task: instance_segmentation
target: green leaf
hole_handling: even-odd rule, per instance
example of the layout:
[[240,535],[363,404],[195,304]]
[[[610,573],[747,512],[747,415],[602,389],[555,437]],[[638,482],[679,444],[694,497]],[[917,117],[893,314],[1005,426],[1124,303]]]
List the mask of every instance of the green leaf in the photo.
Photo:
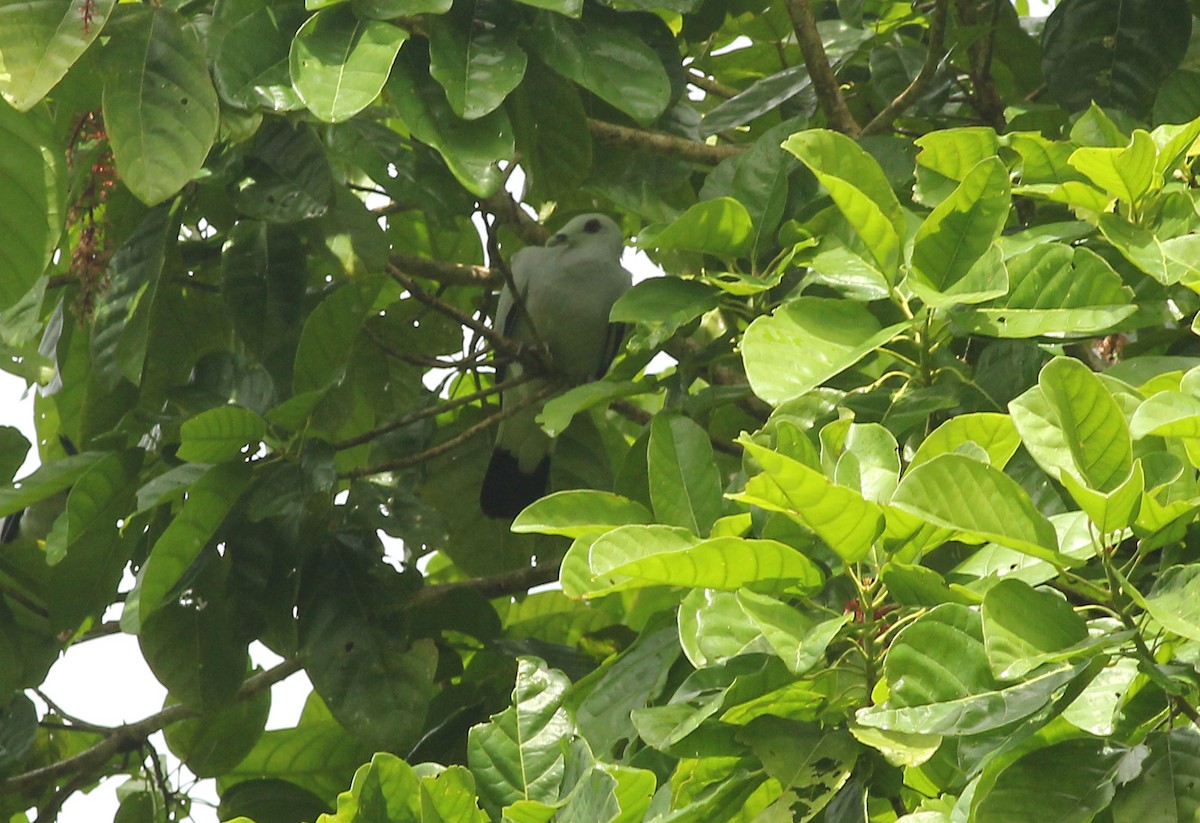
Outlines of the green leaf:
[[98,0],[85,8],[67,0],[35,0],[35,2],[0,2],[0,93],[8,103],[20,111],[28,111],[56,85],[102,31],[115,5],[115,0]]
[[675,277],[655,277],[640,282],[618,298],[610,313],[610,321],[624,323],[642,323],[653,324],[659,327],[659,335],[664,338],[696,318],[717,307],[719,293],[706,283]]
[[795,65],[757,80],[747,88],[729,99],[722,102],[705,114],[701,124],[702,133],[705,137],[745,125],[761,115],[773,110],[790,100],[807,92],[811,87],[811,79],[804,65]]
[[1000,680],[1011,680],[1021,677],[1039,665],[1039,656],[1065,649],[1086,639],[1089,635],[1086,624],[1065,599],[1053,592],[1035,590],[1025,583],[1014,579],[1003,579],[986,591],[981,609],[984,644],[991,671]]
[[1156,178],[1157,149],[1149,133],[1141,129],[1136,129],[1128,146],[1122,149],[1103,147],[1083,147],[1076,150],[1069,158],[1069,164],[1098,186],[1117,199],[1128,205],[1137,205],[1143,197],[1158,182],[1161,186],[1161,178]]
[[113,35],[104,52],[105,81],[103,99],[106,126],[121,181],[146,204],[156,204],[175,194],[199,172],[216,137],[218,122],[218,98],[209,75],[206,55],[195,31],[179,14],[166,8],[131,8],[107,33]]
[[1103,740],[1092,739],[1068,740],[1027,754],[997,774],[993,785],[975,795],[971,819],[980,823],[1014,823],[1019,820],[1027,820],[1030,808],[1037,808],[1039,817],[1061,823],[1088,823],[1111,802],[1115,791],[1117,771],[1125,752],[1122,748],[1108,747]]
[[266,421],[251,410],[232,405],[214,408],[201,413],[184,422],[180,428],[181,442],[178,452],[179,459],[194,463],[218,463],[246,457],[248,448],[252,451],[259,445],[267,429]]
[[[735,594],[730,592],[694,589],[683,598],[678,611],[678,636],[687,659],[697,669],[735,657],[750,650],[765,651],[769,650],[759,629],[744,613]],[[719,701],[710,708],[714,712],[720,708]]]
[[534,658],[520,658],[511,707],[493,716],[489,722],[472,727],[468,736],[467,753],[468,765],[479,781],[479,792],[484,808],[496,819],[503,807],[520,800],[530,800],[551,804],[558,800],[564,773],[564,747],[574,730],[563,703],[570,681],[566,676]]
[[1010,416],[997,413],[972,413],[955,416],[940,425],[922,442],[909,462],[910,469],[940,455],[953,453],[966,444],[976,444],[987,454],[989,465],[1002,470],[1020,446],[1020,438]]
[[[1085,364],[1072,358],[1059,357],[1046,364],[1040,373],[1038,386],[1061,430],[1078,476],[1091,488],[1101,491],[1110,491],[1126,481],[1132,468],[1132,443],[1126,418],[1116,400],[1103,383]],[[1024,437],[1022,419],[1014,414],[1014,421]]]
[[466,121],[457,117],[451,108],[440,85],[427,75],[417,60],[406,60],[403,53],[393,67],[388,82],[388,94],[414,138],[432,147],[439,153],[454,176],[469,192],[479,197],[490,196],[500,189],[504,179],[500,164],[511,162],[515,152],[515,140],[511,123],[503,108],[475,120]]
[[287,780],[272,778],[252,778],[235,784],[221,791],[221,801],[216,811],[221,819],[230,823],[270,823],[274,820],[313,820],[330,811],[330,804],[314,793]]
[[858,723],[891,731],[907,733],[970,735],[997,729],[1036,712],[1049,702],[1055,692],[1076,675],[1077,669],[1065,666],[1040,670],[1038,675],[1004,688],[992,676],[984,646],[980,614],[960,604],[944,604],[917,619],[897,635],[885,660],[885,672],[889,687],[887,703],[857,711]]
[[800,798],[788,808],[788,819],[801,823],[811,820],[825,808],[850,777],[860,750],[852,736],[843,729],[825,729],[815,724],[804,724],[763,717],[746,728],[741,735],[761,761],[766,772],[785,789],[796,789]]
[[1052,525],[1036,508],[1020,485],[996,468],[960,454],[942,454],[910,469],[902,479],[891,501],[892,506],[936,525],[964,533],[976,539],[993,542],[1039,557],[1059,562],[1064,559],[1059,555],[1057,536]]
[[851,138],[837,132],[825,130],[810,130],[793,135],[783,143],[783,148],[796,156],[811,170],[828,192],[842,213],[869,249],[880,270],[889,281],[893,281],[901,259],[901,246],[907,232],[904,215],[890,184],[876,160],[868,154]]
[[352,346],[364,322],[381,287],[381,283],[364,279],[345,284],[324,299],[309,315],[305,322],[296,354],[293,384],[293,393],[299,395],[306,392],[326,389],[343,379]]
[[1086,247],[1070,247],[1057,243],[1038,245],[1007,260],[1009,293],[1002,298],[969,311],[955,313],[952,322],[968,331],[999,337],[1018,338],[1041,336],[1090,335],[1109,329],[1135,312],[1137,307],[1132,304],[1133,292],[1105,260]]
[[[745,587],[769,591],[794,591],[811,594],[821,589],[825,577],[817,566],[793,548],[777,541],[729,537],[718,537],[698,543],[685,549],[671,552],[658,552],[605,569],[604,573],[631,578],[599,593],[655,585],[666,585],[732,591]],[[606,566],[613,561],[606,555]]]
[[1192,25],[1192,15],[1186,0],[1138,0],[1115,5],[1107,0],[1072,0],[1059,3],[1046,22],[1042,45],[1042,67],[1050,93],[1070,112],[1080,111],[1092,104],[1143,114],[1149,111],[1160,83],[1177,67],[1187,51]]
[[491,0],[460,0],[451,13],[433,18],[430,25],[430,73],[443,87],[450,106],[459,117],[469,120],[476,119],[496,109],[521,82],[526,70],[527,56],[517,43],[515,26],[506,18],[503,7]]
[[1073,473],[1065,472],[1060,477],[1060,481],[1074,500],[1087,515],[1100,534],[1110,534],[1117,533],[1132,525],[1139,512],[1142,501],[1145,482],[1141,459],[1134,461],[1129,475],[1124,481],[1108,492],[1095,491],[1084,485]]
[[1159,576],[1150,592],[1144,599],[1145,607],[1152,617],[1168,630],[1193,640],[1200,640],[1200,565],[1177,565],[1167,569]]
[[143,613],[139,644],[148,665],[171,695],[195,711],[211,714],[229,705],[241,687],[247,668],[246,640],[239,630],[232,604],[197,600],[192,602],[167,604],[150,614]]
[[[8,310],[36,283],[50,262],[65,221],[66,173],[62,149],[54,135],[52,118],[44,106],[22,115],[0,101],[0,189],[7,193],[0,200],[0,236],[6,238],[0,249],[0,310]],[[20,7],[13,4],[0,4],[0,32],[5,32],[5,10]],[[4,64],[0,58],[0,79]]]
[[660,415],[652,420],[647,455],[650,496],[658,522],[684,527],[701,536],[707,535],[721,513],[723,501],[720,473],[714,461],[712,446],[706,431],[688,418],[678,415]]
[[241,463],[227,463],[213,467],[191,486],[182,508],[155,543],[142,571],[136,606],[137,617],[144,622],[151,613],[166,602],[168,595],[180,580],[222,523],[250,479],[248,467]]
[[587,535],[601,533],[615,527],[632,524],[648,524],[654,522],[651,514],[641,504],[616,494],[593,490],[569,490],[554,493],[540,499],[522,511],[512,523],[511,530],[517,533],[534,533],[562,535],[573,539]]
[[901,332],[909,324],[901,322],[884,328],[864,305],[852,301],[813,297],[802,297],[780,306],[771,316],[757,318],[747,329],[742,342],[742,354],[749,382],[756,395],[769,403],[778,404],[801,395],[848,368]]
[[407,31],[384,21],[356,18],[348,4],[340,4],[317,12],[299,29],[292,43],[289,55],[289,70],[294,88],[310,112],[326,122],[338,122],[349,119],[374,101],[386,82],[393,60],[408,35]]
[[305,105],[292,85],[288,67],[288,56],[293,37],[308,16],[302,6],[281,1],[265,3],[257,0],[219,0],[213,7],[213,28],[224,32],[215,43],[212,64],[215,87],[222,98],[236,106],[249,109],[261,107],[276,112],[301,109]]
[[1098,223],[1104,237],[1132,264],[1164,285],[1172,285],[1178,282],[1195,280],[1200,274],[1200,265],[1197,261],[1197,254],[1200,250],[1200,239],[1193,233],[1162,240],[1147,228],[1133,224],[1117,214],[1106,213],[1100,215]]
[[651,622],[631,645],[619,655],[606,661],[592,673],[574,685],[566,704],[574,718],[580,733],[595,752],[611,752],[622,740],[633,740],[637,734],[629,713],[646,705],[659,696],[667,681],[669,671],[681,653],[676,624],[664,615]]
[[67,489],[88,469],[106,456],[101,452],[85,452],[43,464],[31,474],[13,482],[10,488],[0,489],[0,517],[11,515]]
[[[272,223],[287,223],[325,215],[334,201],[333,178],[324,145],[309,126],[302,122],[290,123],[282,119],[269,119],[259,128],[246,152],[245,165],[229,193],[236,207],[248,216]],[[276,235],[287,236],[286,229]],[[249,234],[251,228],[240,230]]]
[[521,156],[529,194],[535,196],[563,197],[576,191],[591,174],[594,159],[592,139],[587,124],[587,116],[578,88],[564,77],[548,70],[539,61],[533,70],[527,70],[521,84],[509,98],[506,106],[516,133],[517,150]]
[[341,724],[373,750],[407,750],[418,741],[433,694],[433,679],[439,655],[433,640],[424,637],[409,644],[397,643],[397,623],[380,612],[402,592],[389,585],[393,576],[372,574],[372,570],[328,550],[304,579],[298,600],[298,635],[307,673],[315,689]]
[[913,142],[921,149],[916,158],[917,166],[929,169],[950,180],[961,182],[980,163],[997,155],[1000,147],[1000,140],[991,127],[967,127],[959,128],[941,129],[923,134]]
[[850,615],[844,615],[814,624],[798,610],[772,597],[747,590],[740,590],[736,595],[740,607],[766,638],[771,647],[793,674],[802,675],[824,660],[826,648],[850,620]]
[[763,467],[764,473],[751,478],[743,492],[732,497],[741,501],[783,513],[817,534],[835,553],[848,562],[860,560],[868,554],[883,528],[882,511],[878,505],[865,499],[855,490],[835,484],[822,474],[786,456],[744,440],[742,445]]
[[953,193],[939,204],[925,220],[915,235],[908,284],[921,299],[933,306],[980,302],[1003,295],[1008,291],[1008,278],[999,251],[994,245],[1007,219],[1011,198],[1007,169],[999,158],[993,157],[978,163],[965,177]]
[[1139,440],[1150,436],[1163,437],[1183,437],[1187,438],[1200,437],[1200,399],[1195,396],[1176,391],[1162,391],[1152,395],[1139,405],[1129,422],[1130,433],[1133,438]]
[[670,101],[670,83],[659,56],[637,35],[637,30],[592,19],[585,24],[553,13],[542,13],[528,33],[528,41],[543,62],[556,72],[573,81],[642,124],[648,124],[662,114]]
[[703,201],[691,207],[681,216],[656,233],[649,233],[638,241],[640,246],[662,249],[677,249],[708,254],[727,259],[737,258],[748,251],[753,238],[753,225],[748,212],[741,202],[730,197],[721,197],[711,200]]
[[1192,727],[1181,727],[1152,735],[1148,740],[1149,756],[1141,763],[1141,773],[1136,779],[1124,783],[1119,787],[1112,806],[1113,823],[1174,823],[1196,819],[1200,811],[1200,800],[1193,789],[1200,779],[1200,734]]
[[234,702],[221,708],[216,714],[203,717],[191,717],[164,728],[164,736],[171,752],[181,759],[192,773],[200,777],[217,777],[236,766],[254,747],[263,734],[271,705],[270,690],[265,690],[247,699]]

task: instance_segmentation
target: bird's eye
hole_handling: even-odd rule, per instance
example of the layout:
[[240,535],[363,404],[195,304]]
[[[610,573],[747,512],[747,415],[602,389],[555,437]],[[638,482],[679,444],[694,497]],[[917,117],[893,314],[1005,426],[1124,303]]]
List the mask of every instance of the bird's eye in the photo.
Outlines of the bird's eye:
[[602,222],[598,219],[591,219],[586,222],[584,226],[584,231],[590,234],[598,233],[602,228]]

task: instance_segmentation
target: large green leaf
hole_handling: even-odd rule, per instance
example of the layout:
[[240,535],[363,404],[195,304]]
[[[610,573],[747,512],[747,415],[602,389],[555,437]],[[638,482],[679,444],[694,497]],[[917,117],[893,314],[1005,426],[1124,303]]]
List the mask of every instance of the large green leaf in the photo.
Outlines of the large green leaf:
[[227,405],[208,410],[185,421],[180,428],[181,443],[178,453],[180,459],[196,463],[216,463],[245,457],[247,448],[256,449],[266,432],[266,423],[257,413],[239,406]]
[[747,251],[752,240],[753,225],[745,206],[729,196],[703,201],[693,206],[677,219],[657,232],[649,233],[639,240],[640,246],[665,249],[678,249],[709,254],[728,259],[736,258]]
[[826,130],[810,130],[793,135],[783,143],[783,148],[795,155],[813,172],[866,245],[882,273],[891,280],[899,266],[903,241],[906,235],[906,224],[903,212],[889,183],[877,161],[864,151],[855,141],[840,133]]
[[1192,15],[1186,0],[1126,0],[1118,4],[1104,0],[1064,0],[1058,3],[1046,23],[1043,35],[1042,66],[1050,93],[1071,112],[1080,111],[1092,103],[1143,114],[1149,111],[1160,83],[1177,67],[1187,50],[1192,26]]
[[1111,802],[1116,788],[1117,771],[1125,752],[1122,748],[1107,747],[1103,741],[1094,738],[1067,741],[1033,751],[1001,771],[990,786],[974,796],[972,820],[981,823],[1015,823],[1029,819],[1029,810],[1035,808],[1040,818],[1065,823],[1088,823]]
[[485,809],[496,819],[501,808],[520,800],[530,800],[548,803],[557,802],[564,773],[564,747],[573,731],[573,725],[563,705],[570,680],[538,659],[522,658],[519,662],[511,707],[496,715],[487,723],[475,726],[470,730],[467,749],[468,765],[479,781],[479,793]]
[[969,171],[952,194],[942,201],[924,221],[914,237],[908,284],[921,299],[934,306],[981,302],[1004,294],[1009,290],[1007,273],[994,243],[1004,226],[1008,216],[1011,194],[1007,170],[999,158],[993,157],[982,161]]
[[670,83],[659,57],[638,35],[635,29],[596,20],[581,23],[553,13],[542,13],[528,34],[529,41],[541,60],[551,68],[642,123],[647,124],[661,115],[670,101]]
[[408,31],[383,21],[357,18],[348,4],[341,4],[316,12],[297,32],[289,53],[289,69],[294,88],[307,108],[320,119],[329,122],[344,121],[368,106],[379,94],[388,78],[392,62],[408,35]]
[[1173,566],[1165,570],[1155,583],[1153,588],[1144,600],[1146,611],[1165,628],[1181,636],[1200,641],[1200,565]]
[[1161,185],[1161,179],[1156,179],[1157,150],[1150,134],[1139,128],[1134,133],[1128,146],[1122,149],[1107,147],[1083,147],[1076,150],[1069,158],[1070,165],[1108,193],[1128,206],[1136,206],[1157,182]]
[[1020,485],[998,469],[962,454],[951,453],[937,456],[909,470],[902,479],[891,501],[892,506],[941,527],[959,531],[976,539],[993,542],[1045,559],[1060,561],[1057,536],[1052,525],[1036,508]]
[[863,304],[846,300],[812,297],[802,297],[782,305],[770,316],[757,318],[746,331],[742,344],[742,353],[748,378],[755,394],[770,403],[778,404],[801,395],[848,368],[901,332],[909,324],[901,322],[884,328]]
[[975,444],[987,454],[989,464],[1002,470],[1020,446],[1020,438],[1010,416],[996,413],[974,413],[955,416],[939,426],[922,442],[909,462],[911,468],[943,454],[953,453],[966,444]]
[[1200,249],[1200,239],[1194,234],[1186,234],[1176,237],[1160,238],[1149,228],[1131,223],[1123,217],[1112,213],[1104,213],[1099,216],[1099,226],[1104,236],[1128,261],[1164,285],[1172,285],[1181,281],[1194,281],[1200,274],[1200,265],[1197,261],[1197,253]]
[[307,17],[304,9],[296,4],[255,0],[219,0],[213,6],[213,27],[224,33],[216,42],[212,64],[215,85],[222,98],[239,107],[248,108],[262,107],[274,111],[288,111],[303,108],[304,103],[292,85],[288,64],[289,52],[293,37]]
[[1015,338],[1042,336],[1092,335],[1112,327],[1135,312],[1132,291],[1105,260],[1087,247],[1072,248],[1058,243],[1037,245],[1007,260],[1010,293],[1000,299],[954,315],[954,323],[969,331],[992,336]]
[[778,591],[789,590],[810,593],[819,591],[824,582],[824,575],[815,564],[793,548],[777,541],[729,537],[716,537],[678,551],[654,553],[644,557],[635,557],[615,566],[609,566],[615,558],[605,556],[606,567],[598,572],[631,578],[602,592],[654,585],[665,585],[733,591],[746,587],[757,590]]
[[425,637],[408,645],[397,642],[398,621],[388,619],[382,608],[403,592],[395,590],[396,576],[359,564],[335,551],[326,551],[304,580],[298,600],[298,636],[307,674],[334,717],[348,730],[373,749],[406,751],[418,740],[433,693],[433,680],[439,654],[433,641]]
[[440,85],[428,75],[418,59],[405,60],[411,48],[405,50],[393,67],[387,86],[390,98],[399,111],[401,117],[416,139],[432,147],[439,153],[454,176],[467,190],[480,197],[490,196],[500,189],[504,179],[500,165],[512,161],[515,150],[515,140],[508,116],[502,108],[475,120],[465,122],[454,114]]
[[[1125,481],[1132,467],[1132,443],[1126,418],[1116,400],[1101,380],[1083,363],[1072,358],[1058,357],[1047,364],[1040,373],[1038,387],[1061,431],[1077,475],[1091,488],[1108,492]],[[1014,409],[1014,420],[1024,441],[1028,420]]]
[[657,415],[651,425],[647,456],[650,496],[658,522],[687,528],[697,535],[706,536],[721,513],[723,503],[720,473],[713,459],[713,450],[706,431],[688,418],[676,415]]
[[[0,101],[0,187],[6,194],[0,201],[0,235],[6,239],[0,246],[0,309],[6,310],[23,296],[46,269],[63,228],[66,190],[66,171],[61,149],[53,133],[52,117],[44,107],[22,114]],[[0,4],[0,31],[4,31],[4,9],[14,7]]]
[[593,490],[568,490],[551,494],[536,501],[520,513],[512,523],[511,530],[518,533],[535,533],[563,535],[572,538],[601,533],[617,526],[633,524],[648,524],[653,522],[650,512],[638,502],[611,493]]
[[105,78],[103,100],[105,123],[121,179],[139,199],[149,204],[159,203],[177,192],[199,172],[216,137],[218,122],[218,99],[208,71],[206,54],[194,29],[177,13],[166,8],[143,7],[127,11],[108,32],[112,37],[104,51]]
[[115,5],[115,0],[97,0],[83,7],[70,0],[37,0],[31,2],[8,0],[0,4],[0,93],[9,104],[21,111],[28,111],[55,86],[102,31]]
[[443,87],[451,107],[458,116],[468,120],[476,119],[496,109],[521,82],[526,70],[527,56],[517,42],[515,20],[506,19],[504,6],[491,0],[459,0],[451,13],[433,18],[430,28],[430,73]]
[[1040,655],[1060,651],[1088,638],[1087,626],[1066,600],[1052,592],[1036,590],[1020,580],[1006,579],[987,590],[981,609],[984,644],[991,670],[998,679],[1007,680],[1022,676],[1035,667]]
[[866,499],[856,490],[835,484],[822,474],[789,457],[744,440],[743,446],[763,466],[764,472],[747,481],[745,491],[732,497],[747,503],[783,513],[817,534],[836,553],[849,563],[867,556],[883,527],[882,511],[878,505]]
[[1200,779],[1200,734],[1192,727],[1180,727],[1153,735],[1148,740],[1149,755],[1141,765],[1141,773],[1136,779],[1123,783],[1118,789],[1112,808],[1114,823],[1175,823],[1197,819],[1200,814],[1200,798],[1194,790]]
[[1075,668],[1063,666],[1042,670],[1033,677],[1004,688],[993,678],[984,645],[980,614],[960,604],[943,604],[900,631],[885,658],[885,673],[890,687],[886,704],[858,710],[857,720],[864,725],[908,733],[970,735],[996,729],[1033,714],[1049,702],[1055,692],[1077,674]]
[[191,486],[182,508],[155,543],[142,570],[136,601],[136,616],[142,621],[166,601],[169,594],[204,548],[222,523],[249,480],[249,468],[243,463],[226,463],[212,468]]
[[737,592],[737,600],[742,609],[766,638],[775,652],[793,674],[804,674],[824,659],[825,649],[852,617],[847,614],[814,624],[798,610],[770,596],[747,590]]
[[233,604],[197,600],[187,603],[170,603],[144,617],[139,635],[140,648],[154,674],[174,698],[196,711],[211,713],[228,705],[240,689],[247,670],[246,640],[237,630]]

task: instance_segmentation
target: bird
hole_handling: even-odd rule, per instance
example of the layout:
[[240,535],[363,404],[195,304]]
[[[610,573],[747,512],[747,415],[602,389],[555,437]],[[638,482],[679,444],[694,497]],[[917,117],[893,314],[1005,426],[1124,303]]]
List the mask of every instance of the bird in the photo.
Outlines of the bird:
[[[493,327],[505,337],[523,346],[541,346],[553,371],[576,383],[602,379],[622,343],[623,325],[609,322],[610,311],[616,300],[632,286],[632,276],[620,263],[625,240],[619,226],[605,214],[589,213],[573,217],[541,247],[531,246],[520,251],[511,259],[511,282],[520,297],[518,301],[506,285],[499,298]],[[480,491],[480,508],[490,519],[511,518],[547,492],[554,441],[535,421],[542,404],[534,403],[502,421]],[[501,408],[508,408],[543,390],[547,383],[539,377],[502,392]],[[519,361],[497,366],[497,383],[522,374]]]

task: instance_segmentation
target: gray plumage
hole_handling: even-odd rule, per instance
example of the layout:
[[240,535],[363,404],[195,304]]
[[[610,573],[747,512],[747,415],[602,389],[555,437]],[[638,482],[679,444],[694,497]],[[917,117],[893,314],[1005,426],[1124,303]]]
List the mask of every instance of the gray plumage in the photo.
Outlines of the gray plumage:
[[[625,241],[617,224],[602,214],[584,214],[572,219],[542,247],[527,247],[516,254],[511,263],[513,282],[529,315],[525,317],[507,286],[500,294],[494,327],[508,338],[529,345],[544,343],[553,369],[580,383],[603,377],[621,342],[621,328],[608,320],[613,303],[631,286],[631,274],[619,264]],[[511,517],[546,492],[553,441],[535,421],[541,406],[535,403],[502,422],[480,494],[481,509],[490,517]],[[520,402],[541,388],[544,381],[532,380],[504,393],[502,405]],[[519,362],[499,371],[498,380],[521,374]]]

